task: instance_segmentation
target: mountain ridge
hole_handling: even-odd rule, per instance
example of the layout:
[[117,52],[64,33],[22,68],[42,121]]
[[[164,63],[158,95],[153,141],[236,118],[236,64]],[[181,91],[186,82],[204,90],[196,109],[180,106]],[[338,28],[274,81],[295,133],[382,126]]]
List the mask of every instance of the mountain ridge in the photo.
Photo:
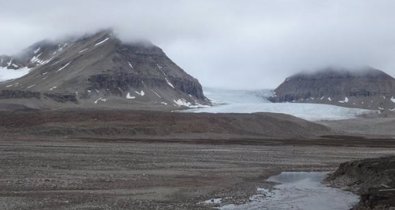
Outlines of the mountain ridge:
[[326,68],[315,72],[307,73],[301,73],[293,75],[289,77],[275,89],[275,95],[269,99],[274,102],[287,102],[310,103],[322,103],[348,107],[369,109],[376,110],[395,110],[395,79],[383,71],[369,67],[365,67],[357,71],[344,68]]
[[[209,101],[204,95],[200,83],[169,59],[162,49],[148,42],[125,43],[118,39],[112,31],[104,30],[91,35],[86,35],[77,39],[56,43],[42,41],[32,45],[23,52],[19,59],[9,57],[8,61],[3,57],[2,68],[6,62],[8,67],[12,66],[13,62],[18,62],[17,66],[32,69],[28,74],[20,78],[0,83],[0,98],[9,100],[16,99],[28,99],[32,95],[37,99],[42,101],[44,107],[51,107],[57,103],[69,102],[85,106],[96,105],[121,108],[178,109],[190,106],[210,105]],[[13,69],[17,71],[18,67]]]

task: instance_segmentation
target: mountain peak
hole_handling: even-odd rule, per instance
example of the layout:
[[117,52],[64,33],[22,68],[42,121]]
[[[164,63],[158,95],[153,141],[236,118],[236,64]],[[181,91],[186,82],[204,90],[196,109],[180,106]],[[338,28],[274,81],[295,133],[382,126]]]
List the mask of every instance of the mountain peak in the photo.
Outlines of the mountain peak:
[[82,41],[90,39],[103,39],[107,38],[112,39],[118,39],[114,32],[114,30],[110,28],[106,29],[104,29],[97,31],[93,33],[88,33],[76,38],[77,41]]
[[33,45],[26,50],[18,66],[31,69],[26,76],[13,80],[0,83],[0,98],[24,98],[32,92],[47,106],[51,106],[51,100],[60,103],[72,103],[87,106],[100,107],[98,106],[125,108],[135,108],[150,109],[154,107],[161,109],[178,109],[184,107],[210,103],[203,95],[202,88],[198,81],[183,70],[168,58],[162,49],[148,42],[139,42],[125,43],[118,39],[111,30],[106,29],[74,39],[57,42],[40,42]]
[[113,28],[107,28],[99,30],[93,34],[97,35],[104,35],[111,36],[115,36],[115,34]]
[[318,70],[314,72],[300,73],[289,77],[279,86],[275,90],[275,97],[270,99],[275,102],[288,102],[317,103],[332,104],[341,106],[381,110],[395,108],[395,79],[389,75],[382,71],[371,67],[365,67],[357,69],[335,68],[330,67]]
[[333,67],[327,67],[319,69],[315,71],[301,72],[294,75],[288,78],[297,77],[318,77],[339,76],[359,77],[370,76],[385,76],[392,77],[386,73],[382,71],[369,66],[363,66],[365,67],[355,68]]

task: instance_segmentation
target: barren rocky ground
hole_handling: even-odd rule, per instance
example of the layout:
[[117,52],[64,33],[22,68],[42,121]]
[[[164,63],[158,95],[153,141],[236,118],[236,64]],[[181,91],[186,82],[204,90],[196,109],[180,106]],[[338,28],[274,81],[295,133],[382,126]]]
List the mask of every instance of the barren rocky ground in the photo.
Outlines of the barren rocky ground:
[[336,187],[345,188],[361,196],[360,202],[353,208],[356,210],[375,209],[393,209],[395,205],[395,156],[384,157],[345,162],[341,164],[338,169],[327,178],[328,182]]
[[[395,154],[395,144],[392,138],[366,138],[355,136],[339,135],[319,125],[283,115],[269,114],[251,115],[247,114],[231,115],[137,112],[85,112],[68,110],[56,112],[2,112],[0,123],[0,209],[209,209],[213,207],[200,203],[208,199],[222,197],[225,203],[244,203],[250,195],[255,194],[257,187],[267,185],[265,179],[282,171],[334,171],[340,163],[351,160]],[[292,139],[293,132],[299,133],[299,138]],[[275,133],[285,131],[275,139]],[[213,128],[217,132],[208,132]]]
[[263,185],[265,178],[281,171],[291,171],[295,170],[308,171],[315,170],[332,171],[339,163],[349,160],[386,155],[395,153],[394,149],[384,148],[312,146],[294,146],[288,145],[274,146],[224,145],[165,143],[109,142],[74,140],[52,140],[28,139],[24,140],[4,139],[0,141],[1,158],[0,165],[0,209],[205,209],[210,207],[198,203],[214,197],[222,197],[231,202],[241,202],[255,192],[257,186]]

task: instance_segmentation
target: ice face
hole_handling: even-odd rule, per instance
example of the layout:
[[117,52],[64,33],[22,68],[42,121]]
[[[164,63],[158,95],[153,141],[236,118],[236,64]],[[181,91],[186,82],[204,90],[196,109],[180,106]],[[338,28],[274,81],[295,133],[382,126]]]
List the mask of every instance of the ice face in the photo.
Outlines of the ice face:
[[190,110],[187,111],[194,112],[225,113],[243,113],[266,112],[290,114],[304,119],[313,121],[326,120],[337,120],[354,118],[359,115],[372,112],[373,111],[362,109],[340,107],[332,105],[320,104],[298,103],[272,103],[266,99],[272,95],[272,91],[268,90],[253,91],[231,90],[209,89],[204,90],[206,96],[213,101],[214,106]]
[[274,94],[272,92],[271,90],[229,90],[210,88],[204,88],[204,95],[214,102],[214,104],[224,104],[222,103],[231,104],[235,104],[256,103],[268,103],[270,102],[266,99]]
[[266,209],[276,209],[281,210],[285,209],[308,210],[330,210],[335,209],[340,210],[345,209],[343,210],[349,209],[358,202],[359,197],[349,192],[343,191],[339,189],[329,187],[321,183],[327,174],[323,172],[282,172],[281,174],[269,178],[268,181],[279,183],[271,191],[264,189],[258,189],[258,194],[250,198],[251,202],[240,205],[226,205],[220,208],[224,210],[236,210],[241,209],[245,210]]

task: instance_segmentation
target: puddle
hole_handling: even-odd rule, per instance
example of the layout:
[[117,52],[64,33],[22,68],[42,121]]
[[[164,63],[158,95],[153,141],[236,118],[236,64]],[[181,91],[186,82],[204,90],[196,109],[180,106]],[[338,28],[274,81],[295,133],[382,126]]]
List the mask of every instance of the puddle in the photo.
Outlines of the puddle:
[[258,188],[256,195],[250,197],[250,202],[240,205],[235,205],[231,204],[220,207],[223,210],[236,210],[241,209],[245,210],[266,209],[276,209],[315,210],[331,210],[335,209],[340,210],[348,210],[359,201],[359,197],[353,193],[334,188],[329,187],[321,183],[327,174],[324,172],[283,172],[280,174],[269,178],[268,181],[279,183],[274,186],[272,190],[262,188]]

